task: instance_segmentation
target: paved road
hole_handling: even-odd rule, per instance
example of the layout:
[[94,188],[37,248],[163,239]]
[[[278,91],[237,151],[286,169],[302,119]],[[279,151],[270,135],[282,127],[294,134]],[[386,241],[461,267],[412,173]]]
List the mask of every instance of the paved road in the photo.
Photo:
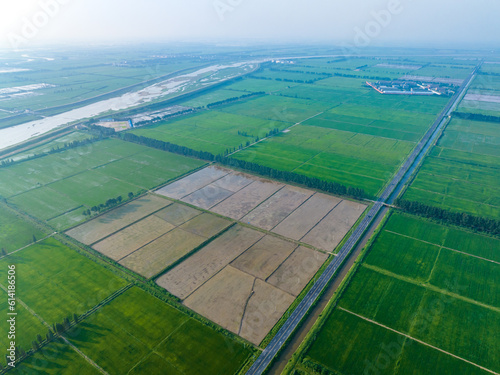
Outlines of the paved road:
[[454,97],[443,110],[434,123],[402,166],[393,178],[382,194],[379,199],[372,207],[345,243],[337,255],[321,275],[269,344],[253,364],[246,374],[249,375],[258,375],[262,374],[304,317],[313,304],[360,239],[365,231],[370,225],[380,211],[386,201],[400,184],[401,181],[416,161],[421,153],[426,151],[435,135],[445,123],[447,117],[449,116],[461,99],[462,95],[474,77],[481,64],[479,64],[464,82]]

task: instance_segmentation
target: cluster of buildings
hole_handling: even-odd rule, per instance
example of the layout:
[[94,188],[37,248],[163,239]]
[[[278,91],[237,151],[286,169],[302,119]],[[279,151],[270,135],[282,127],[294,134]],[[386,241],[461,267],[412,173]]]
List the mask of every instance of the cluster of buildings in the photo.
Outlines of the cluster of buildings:
[[450,95],[454,94],[453,88],[448,85],[444,85],[437,83],[422,82],[407,80],[395,80],[389,81],[366,82],[366,84],[382,94],[401,95]]

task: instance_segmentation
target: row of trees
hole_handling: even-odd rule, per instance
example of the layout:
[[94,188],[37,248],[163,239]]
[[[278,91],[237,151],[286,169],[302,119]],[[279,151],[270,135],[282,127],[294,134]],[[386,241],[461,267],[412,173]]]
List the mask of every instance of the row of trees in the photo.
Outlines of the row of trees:
[[[32,348],[28,350],[28,352],[21,347],[17,345],[14,350],[16,359],[16,364],[24,360],[27,356],[32,354],[54,339],[58,334],[62,334],[70,329],[73,324],[77,324],[80,320],[78,315],[75,312],[72,319],[68,318],[64,318],[63,323],[54,323],[51,328],[50,327],[44,339],[41,334],[37,334],[36,339],[32,341]],[[10,362],[9,354],[5,354],[6,363]],[[7,365],[6,368],[10,368]]]
[[457,118],[476,121],[491,122],[500,123],[500,116],[494,116],[475,113],[453,112],[452,116]]
[[32,160],[48,155],[64,151],[70,149],[80,147],[84,145],[91,144],[103,138],[101,137],[95,137],[87,139],[81,140],[77,140],[60,145],[52,147],[49,151],[37,154],[32,155],[26,158],[15,161],[16,160],[10,159],[2,160],[0,163],[0,168],[9,166],[27,161]]
[[207,152],[194,150],[186,147],[159,140],[154,139],[129,133],[123,133],[120,135],[123,140],[144,145],[150,147],[178,154],[185,156],[188,156],[204,160],[211,161],[215,161],[215,155],[211,153]]
[[287,82],[305,84],[312,84],[317,81],[324,79],[325,78],[317,78],[309,80],[292,79],[282,78],[273,78],[256,76],[252,76],[250,77],[255,79],[270,80],[274,80],[282,82]]
[[390,81],[393,80],[389,77],[368,76],[367,75],[363,76],[350,74],[337,73],[337,72],[333,74],[334,76],[350,78],[356,78],[373,80],[382,81]]
[[287,182],[295,183],[334,194],[339,195],[346,195],[357,198],[365,198],[366,195],[363,189],[350,187],[337,183],[307,176],[293,172],[280,170],[247,161],[217,155],[215,161],[224,165],[245,170],[256,173],[260,175]]
[[106,137],[115,134],[115,130],[114,128],[110,128],[94,124],[87,123],[86,126],[92,133],[95,133],[99,135],[99,137]]
[[500,235],[500,221],[453,211],[437,207],[430,206],[419,202],[405,200],[400,198],[396,200],[395,205],[406,212],[429,218],[435,219],[444,223],[455,225],[471,229],[477,231],[488,233],[496,236]]
[[[282,69],[273,67],[274,68],[269,68],[270,71],[283,72],[300,73],[304,74],[319,75],[327,77],[331,77],[332,76],[330,73],[322,72],[315,72],[300,70],[293,69],[293,70],[286,69]],[[311,68],[315,68],[313,67],[311,66]]]
[[223,100],[214,102],[206,105],[207,108],[212,108],[230,103],[243,99],[255,96],[263,95],[266,93],[263,91],[258,91],[260,92],[255,92],[243,95],[237,97],[233,97]]
[[[88,209],[83,212],[83,215],[87,216],[91,216],[94,213],[98,213],[102,211],[102,210],[106,210],[119,204],[123,201],[123,199],[121,195],[117,197],[109,199],[104,203],[102,204],[96,205]],[[128,194],[129,199],[131,199],[134,195],[134,193],[130,192]]]
[[[224,165],[245,170],[275,179],[302,185],[334,194],[341,195],[345,195],[357,198],[365,198],[366,195],[363,189],[350,187],[337,183],[303,175],[292,172],[279,170],[258,164],[228,157],[224,155],[217,155],[207,152],[194,150],[186,147],[170,143],[128,133],[121,134],[123,140],[178,154],[185,156],[189,156],[208,161],[214,161]],[[274,129],[267,134],[279,132],[279,129]]]

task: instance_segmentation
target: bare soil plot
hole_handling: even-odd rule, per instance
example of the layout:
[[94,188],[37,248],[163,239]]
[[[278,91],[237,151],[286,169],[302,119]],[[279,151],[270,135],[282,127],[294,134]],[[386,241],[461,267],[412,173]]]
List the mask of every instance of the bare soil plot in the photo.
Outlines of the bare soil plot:
[[320,222],[305,236],[301,240],[306,243],[327,251],[332,251],[340,242],[364,211],[366,209],[366,205],[361,204],[354,202],[343,200]]
[[295,297],[257,278],[254,285],[253,293],[248,302],[243,318],[239,335],[245,338],[251,342],[257,345],[261,342],[285,312],[294,300]]
[[180,199],[223,177],[229,173],[229,170],[217,167],[210,166],[172,183],[156,191],[156,193],[162,195],[176,199]]
[[78,226],[66,232],[66,234],[85,244],[89,245],[98,241],[154,212],[172,203],[172,202],[162,198],[151,195],[149,195],[126,204],[112,211],[102,215],[88,222]]
[[94,249],[114,260],[119,260],[128,255],[134,251],[175,228],[175,226],[167,222],[156,216],[152,215],[112,235],[97,243],[93,247]]
[[230,266],[227,266],[198,289],[185,300],[183,304],[227,329],[238,334],[241,323],[247,302],[251,294],[255,278]]
[[176,226],[178,226],[190,220],[196,216],[201,214],[201,211],[195,209],[178,203],[174,203],[167,207],[162,210],[155,213],[154,215]]
[[261,279],[266,280],[297,247],[294,243],[290,242],[268,235],[267,235],[251,247],[234,261],[230,264],[234,267],[249,274]]
[[210,238],[220,232],[224,229],[231,225],[231,221],[207,213],[203,213],[180,226],[180,228],[186,231],[206,238]]
[[147,278],[154,276],[204,242],[206,238],[190,233],[178,228],[176,228],[156,240],[134,252],[128,256],[122,259],[119,263],[133,271],[138,273]]
[[299,240],[305,235],[336,206],[341,202],[341,199],[320,193],[315,193],[310,199],[306,201],[271,231],[292,239]]
[[234,219],[239,220],[258,205],[283,187],[285,185],[267,180],[258,179],[253,182],[252,183],[217,205],[212,208],[213,211],[222,215],[230,217]]
[[300,246],[294,252],[266,281],[270,284],[295,296],[297,296],[307,284],[327,258],[328,255]]
[[237,225],[232,228],[168,272],[157,279],[157,284],[161,286],[173,294],[182,299],[187,297],[205,282],[231,262],[264,236],[264,234],[251,229]]
[[204,209],[208,209],[234,194],[233,192],[211,184],[204,187],[183,198],[182,197],[182,201],[196,206]]
[[248,175],[239,172],[231,171],[233,172],[220,179],[214,182],[212,185],[234,192],[236,192],[240,190],[254,181],[252,177]]
[[267,230],[271,230],[303,203],[312,196],[313,192],[311,191],[291,186],[286,186],[241,219],[241,221],[246,222],[257,227]]

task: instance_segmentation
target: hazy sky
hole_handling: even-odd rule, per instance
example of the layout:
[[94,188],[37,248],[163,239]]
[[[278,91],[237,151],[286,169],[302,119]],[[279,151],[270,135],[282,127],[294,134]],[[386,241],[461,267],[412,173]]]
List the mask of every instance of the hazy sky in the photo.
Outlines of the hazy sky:
[[500,46],[500,1],[493,0],[156,0],[0,0],[0,47],[27,47],[56,42],[121,42],[187,40],[207,41],[217,39],[232,41],[244,40],[295,41],[344,42],[352,44],[388,45],[386,44],[445,46]]

